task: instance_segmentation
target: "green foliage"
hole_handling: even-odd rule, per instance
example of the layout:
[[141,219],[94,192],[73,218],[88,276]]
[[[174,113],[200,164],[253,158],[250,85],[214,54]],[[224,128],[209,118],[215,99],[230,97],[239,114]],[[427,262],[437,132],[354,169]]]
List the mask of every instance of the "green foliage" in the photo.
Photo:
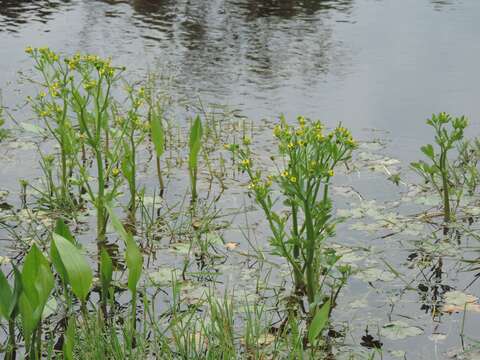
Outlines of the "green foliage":
[[161,157],[165,150],[165,135],[162,123],[161,115],[156,109],[152,109],[150,112],[151,135],[152,141],[154,145],[157,157]]
[[124,227],[119,219],[110,205],[107,205],[107,209],[111,220],[112,225],[116,231],[120,236],[125,243],[126,248],[126,252],[125,256],[127,267],[129,271],[128,282],[128,288],[132,293],[136,293],[136,288],[141,275],[143,262],[143,258],[139,248],[135,242],[132,235],[126,231]]
[[[428,144],[421,147],[422,153],[428,158],[429,162],[423,161],[415,162],[411,163],[412,168],[418,172],[426,181],[432,185],[443,200],[444,218],[445,223],[452,221],[451,202],[451,198],[454,193],[457,184],[453,180],[455,177],[455,171],[449,158],[449,152],[463,140],[465,128],[468,126],[468,121],[464,116],[455,118],[443,112],[437,115],[433,114],[431,118],[427,120],[427,124],[433,127],[435,134],[436,149],[432,144]],[[461,192],[457,194],[457,202],[460,202]]]
[[8,133],[7,129],[4,128],[5,122],[4,113],[4,109],[1,104],[0,107],[0,141],[4,140],[7,137]]
[[14,293],[9,284],[7,279],[2,271],[0,271],[0,316],[4,318],[5,320],[9,320],[12,312],[16,304],[16,299],[15,301]]
[[319,310],[315,315],[313,319],[310,324],[308,331],[308,338],[310,343],[313,344],[327,324],[328,322],[330,310],[330,301],[327,301]]
[[189,157],[188,162],[192,193],[192,202],[195,202],[198,196],[197,191],[197,184],[198,162],[198,157],[201,147],[202,138],[203,134],[203,128],[201,120],[198,114],[195,118],[190,130],[189,145]]
[[91,268],[85,258],[75,246],[61,235],[53,233],[53,239],[51,247],[51,255],[52,261],[57,270],[62,276],[62,280],[71,287],[72,291],[79,300],[83,303],[85,302],[92,285],[93,276]]
[[54,279],[50,269],[50,264],[35,244],[33,245],[26,257],[24,261],[21,278],[22,280],[22,292],[19,299],[19,308],[22,320],[24,335],[28,343],[33,333],[39,324],[46,304],[54,285]]
[[[241,160],[240,169],[247,173],[250,179],[249,188],[254,195],[256,201],[264,211],[273,235],[270,242],[275,253],[287,260],[293,271],[293,277],[297,292],[306,292],[313,317],[322,296],[322,290],[319,286],[321,276],[329,273],[338,259],[334,253],[324,253],[322,245],[325,239],[333,235],[337,220],[332,215],[332,205],[329,195],[329,185],[337,165],[348,160],[356,145],[349,132],[340,126],[325,135],[323,125],[318,121],[311,121],[299,116],[299,126],[295,128],[287,124],[283,117],[273,131],[279,142],[279,151],[283,155],[286,166],[277,173],[264,177],[261,171],[252,169],[252,154],[248,141],[242,146],[231,145],[230,149],[237,153]],[[289,212],[274,209],[278,200],[282,202]],[[273,198],[276,193],[272,184],[277,185],[281,195],[280,199]],[[348,274],[346,269],[342,276]]]

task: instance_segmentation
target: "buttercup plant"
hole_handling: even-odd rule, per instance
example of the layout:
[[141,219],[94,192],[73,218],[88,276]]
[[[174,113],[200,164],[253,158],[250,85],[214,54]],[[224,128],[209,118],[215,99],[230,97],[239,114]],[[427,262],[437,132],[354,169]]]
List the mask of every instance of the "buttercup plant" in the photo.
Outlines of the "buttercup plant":
[[[113,96],[113,91],[118,90],[123,68],[112,66],[110,59],[102,59],[97,56],[76,54],[71,57],[64,58],[47,48],[27,48],[26,52],[34,59],[37,69],[42,75],[41,85],[45,88],[34,98],[30,99],[34,110],[43,121],[47,129],[60,146],[60,178],[61,198],[72,204],[71,185],[77,183],[96,209],[98,257],[105,244],[107,215],[106,203],[119,195],[123,179],[127,180],[131,197],[129,206],[133,219],[136,209],[136,147],[143,136],[136,136],[144,131],[140,113],[143,102],[142,90],[136,91],[127,86],[126,95],[130,102],[130,108],[125,112],[121,111]],[[94,171],[90,167],[89,156],[93,158]],[[52,181],[50,172],[49,183],[51,188]]]
[[[285,258],[292,269],[296,292],[307,296],[310,307],[310,318],[314,317],[315,313],[324,302],[324,281],[322,276],[331,272],[338,258],[334,253],[326,251],[323,246],[325,240],[333,235],[337,221],[332,214],[332,204],[329,194],[330,183],[337,165],[348,160],[357,145],[348,130],[340,126],[329,133],[325,133],[324,125],[319,121],[312,121],[300,116],[296,127],[288,125],[283,116],[273,132],[279,143],[279,150],[285,161],[285,166],[276,173],[265,176],[260,169],[254,170],[250,140],[245,138],[242,145],[230,145],[229,147],[240,158],[240,169],[249,175],[250,180],[249,189],[264,212],[273,235],[270,241],[275,254]],[[280,201],[290,210],[287,215],[275,205]],[[280,190],[280,199],[275,199],[276,187]],[[342,267],[341,274],[348,274],[348,269]]]
[[[463,140],[465,128],[468,126],[468,120],[464,116],[455,118],[443,112],[437,115],[433,114],[431,118],[427,120],[427,124],[433,127],[435,134],[435,141],[438,146],[437,150],[430,144],[421,147],[421,151],[428,157],[430,163],[423,161],[415,162],[411,163],[412,168],[418,172],[426,181],[432,185],[442,199],[444,216],[444,223],[450,223],[453,219],[453,215],[451,209],[451,198],[454,194],[454,186],[452,180],[455,175],[448,156],[450,151]],[[461,191],[456,195],[458,204],[460,200],[462,189],[456,189]]]

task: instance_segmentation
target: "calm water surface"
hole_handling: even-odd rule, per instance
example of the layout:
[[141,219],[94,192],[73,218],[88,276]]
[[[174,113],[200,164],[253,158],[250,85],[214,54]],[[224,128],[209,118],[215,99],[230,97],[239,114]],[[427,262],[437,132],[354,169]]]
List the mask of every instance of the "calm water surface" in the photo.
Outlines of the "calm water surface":
[[[65,52],[86,51],[108,56],[142,74],[146,69],[167,71],[178,80],[177,91],[182,94],[200,96],[203,100],[231,105],[257,121],[264,117],[273,117],[282,112],[292,116],[302,113],[333,123],[341,121],[353,129],[374,128],[390,131],[395,153],[406,160],[415,158],[416,147],[430,136],[422,121],[433,112],[446,111],[471,117],[476,132],[480,111],[478,96],[480,53],[480,2],[476,0],[360,0],[327,1],[313,0],[270,0],[122,1],[0,1],[0,87],[16,80],[16,71],[29,68],[30,63],[23,53],[24,47],[46,45]],[[4,89],[4,102],[8,104],[18,99],[11,88]]]

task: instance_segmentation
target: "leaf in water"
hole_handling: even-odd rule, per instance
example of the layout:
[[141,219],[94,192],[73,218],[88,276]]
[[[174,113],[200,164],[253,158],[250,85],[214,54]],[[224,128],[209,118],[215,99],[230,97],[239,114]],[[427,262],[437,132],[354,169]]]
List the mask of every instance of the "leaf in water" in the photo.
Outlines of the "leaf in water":
[[456,291],[450,291],[444,294],[444,300],[446,304],[461,306],[464,306],[465,304],[474,303],[478,300],[478,298],[472,295],[464,293],[460,291],[454,290]]
[[480,304],[477,304],[478,298],[472,295],[464,293],[456,290],[447,292],[444,297],[445,303],[442,307],[442,311],[448,313],[462,312],[466,310],[480,313]]
[[423,334],[423,330],[416,326],[410,326],[409,324],[402,321],[395,321],[384,325],[380,331],[381,335],[391,340],[398,340]]
[[388,281],[392,281],[396,277],[392,272],[385,270],[377,268],[369,268],[360,271],[353,275],[355,277],[362,280],[366,282],[373,282],[378,280],[388,282]]
[[399,358],[403,360],[406,358],[406,352],[401,350],[392,350],[388,352],[393,356],[397,358]]
[[235,249],[239,246],[239,243],[233,242],[229,242],[225,244],[225,246],[227,250],[231,250],[231,251]]
[[155,285],[160,286],[167,286],[171,285],[172,279],[174,280],[177,278],[176,273],[176,269],[172,268],[161,268],[156,271],[149,274],[148,275],[149,280]]
[[179,254],[184,255],[185,255],[189,254],[190,248],[190,244],[182,243],[177,243],[172,245],[171,250]]
[[224,242],[222,237],[215,231],[211,232],[210,232],[205,235],[206,237],[206,242],[212,245],[224,245]]

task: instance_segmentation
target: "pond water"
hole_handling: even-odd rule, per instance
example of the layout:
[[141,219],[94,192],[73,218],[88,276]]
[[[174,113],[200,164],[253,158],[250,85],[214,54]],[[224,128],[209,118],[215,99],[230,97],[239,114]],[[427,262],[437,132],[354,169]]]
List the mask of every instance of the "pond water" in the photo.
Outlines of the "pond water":
[[[115,63],[126,65],[133,74],[144,76],[147,71],[159,72],[173,78],[175,97],[198,98],[206,102],[228,105],[259,124],[284,112],[289,118],[300,114],[322,119],[331,126],[340,121],[358,137],[371,141],[373,136],[387,140],[386,146],[374,151],[402,160],[403,165],[419,158],[419,146],[432,140],[432,132],[423,122],[431,113],[445,111],[459,115],[464,114],[471,119],[470,136],[477,136],[480,131],[480,107],[478,99],[480,52],[480,2],[476,0],[302,0],[220,0],[42,1],[0,1],[0,87],[4,104],[20,118],[25,114],[23,84],[18,84],[18,71],[27,71],[32,63],[23,53],[26,46],[46,46],[65,53],[89,52],[112,57]],[[409,229],[396,239],[389,240],[390,228],[380,236],[350,223],[339,230],[343,242],[369,248],[369,254],[349,256],[364,265],[383,270],[364,273],[363,280],[389,280],[391,273],[385,272],[387,262],[405,277],[382,287],[354,278],[347,290],[343,307],[354,300],[357,304],[340,319],[359,323],[351,328],[360,338],[366,319],[379,317],[378,326],[401,319],[422,329],[422,336],[393,341],[383,340],[390,351],[384,358],[443,359],[454,357],[461,345],[459,336],[462,318],[458,313],[445,321],[437,318],[431,320],[431,297],[423,303],[416,289],[420,282],[434,282],[439,289],[443,284],[457,285],[460,290],[472,281],[472,273],[463,274],[455,256],[442,260],[447,279],[432,278],[435,268],[420,270],[411,262],[420,255],[415,242],[426,229]],[[339,200],[339,208],[364,207],[372,223],[378,222],[381,214],[401,223],[409,220],[398,215],[402,205],[410,212],[417,208],[392,202],[384,209],[381,202],[400,200],[398,187],[385,181],[385,176],[368,175],[344,178],[345,186],[354,185],[368,200],[377,200],[378,204],[360,204],[351,199]],[[35,158],[19,154],[17,160],[4,163],[0,170],[1,186],[16,188],[19,178],[39,173]],[[470,314],[464,332],[474,337],[478,332],[478,316]],[[380,328],[369,327],[369,333],[377,337]],[[476,283],[468,292],[479,295]],[[417,331],[410,326],[398,331]],[[367,155],[373,149],[363,148]],[[374,155],[366,161],[376,161]]]
[[[167,1],[84,1],[0,1],[0,83],[2,87],[17,79],[16,72],[31,66],[23,51],[24,47],[47,45],[53,49],[69,53],[77,51],[99,53],[142,73],[147,69],[161,68],[177,79],[176,90],[183,94],[199,96],[204,100],[231,105],[258,122],[263,117],[274,117],[281,113],[293,116],[303,114],[320,118],[331,124],[341,121],[356,131],[367,127],[390,131],[396,155],[408,160],[414,159],[419,144],[430,138],[429,130],[422,123],[433,112],[445,111],[469,116],[476,125],[480,116],[477,91],[480,75],[477,68],[480,61],[479,23],[480,3],[475,0],[353,0],[331,1],[306,0],[262,1],[251,0]],[[4,89],[4,102],[11,105],[16,98]]]

